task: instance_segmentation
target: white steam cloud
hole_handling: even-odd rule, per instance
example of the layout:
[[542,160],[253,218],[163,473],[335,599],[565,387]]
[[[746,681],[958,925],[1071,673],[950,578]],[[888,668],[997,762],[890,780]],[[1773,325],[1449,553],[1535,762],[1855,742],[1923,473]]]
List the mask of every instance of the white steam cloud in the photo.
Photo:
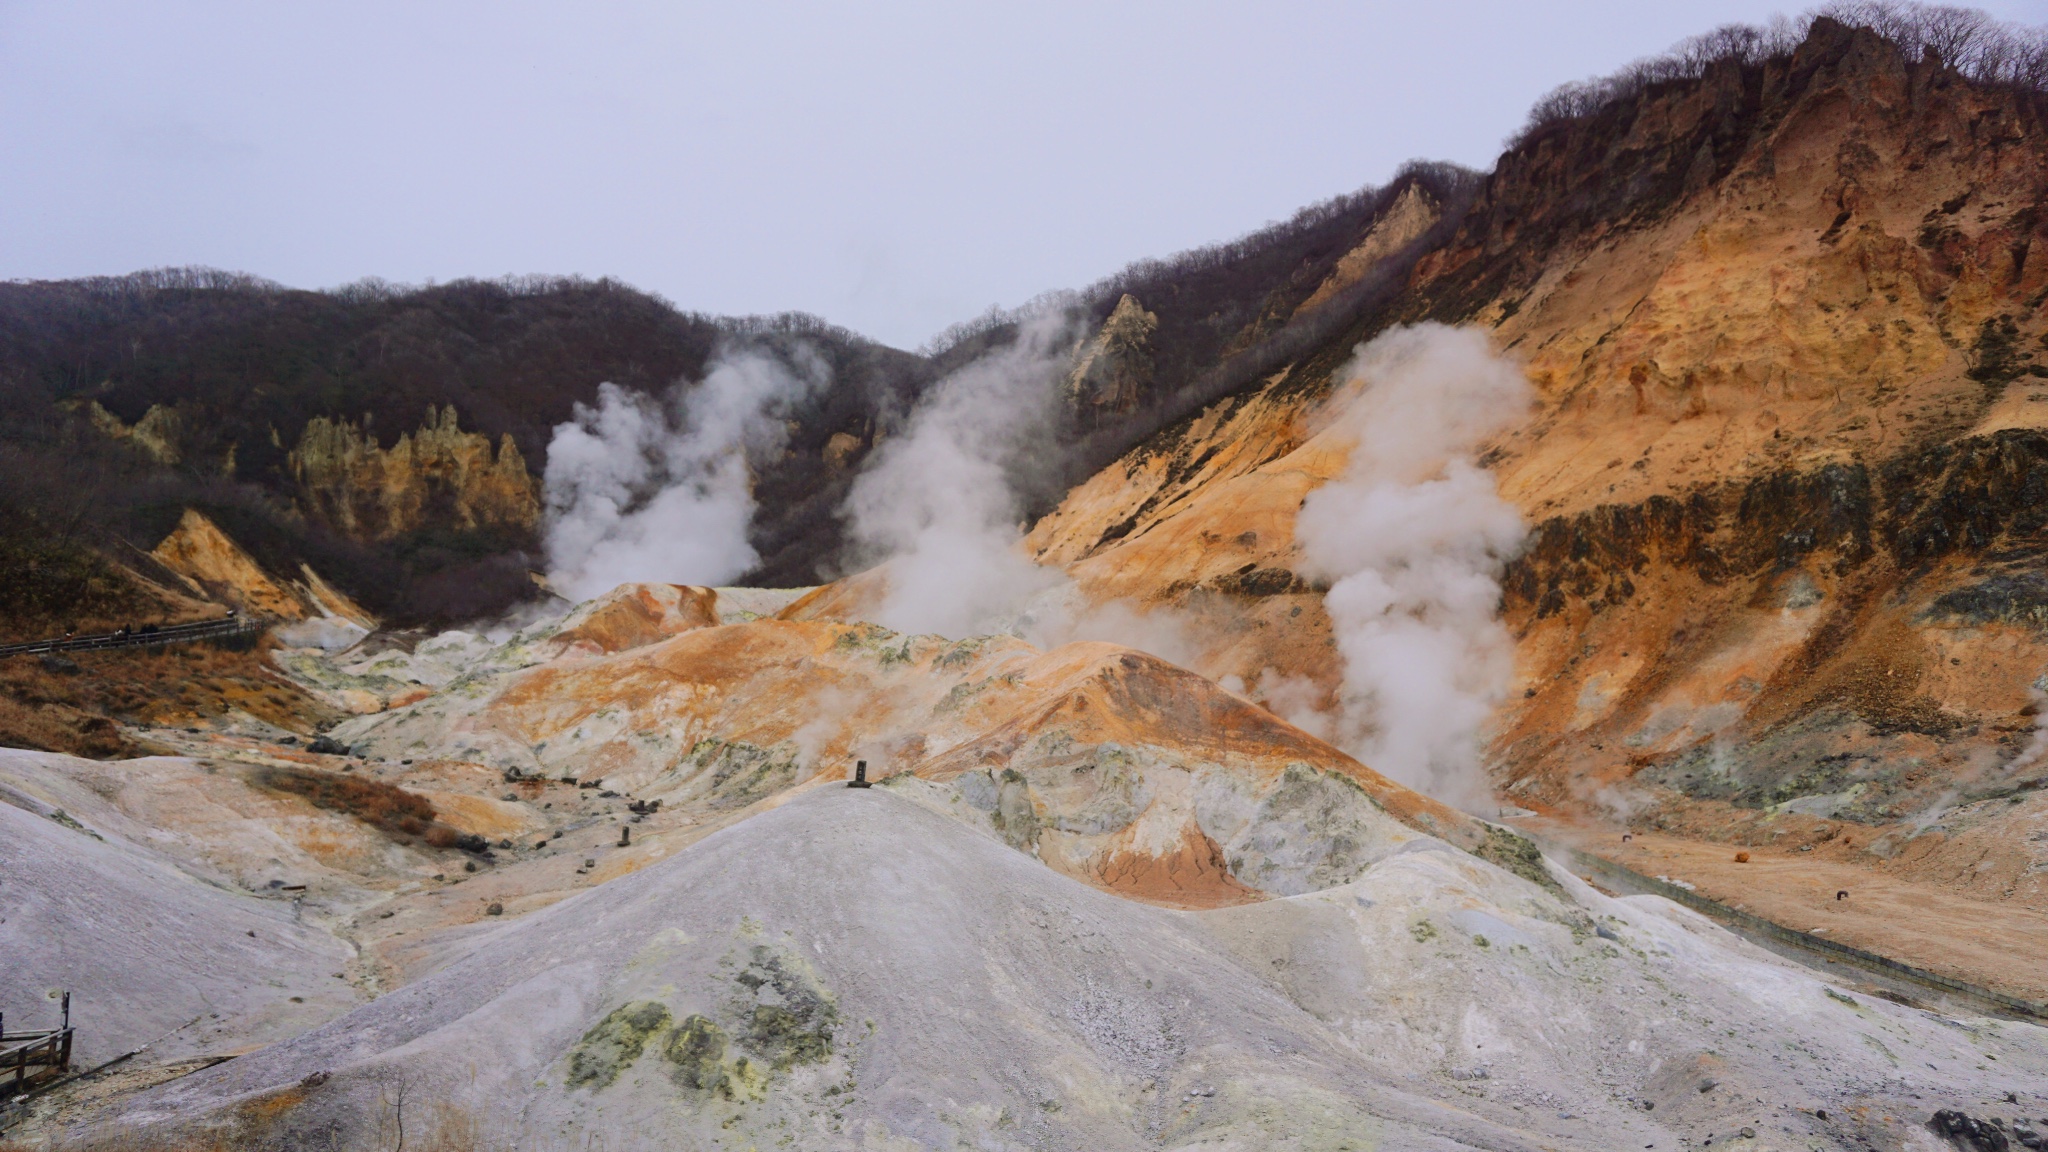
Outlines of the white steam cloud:
[[1530,387],[1516,367],[1494,355],[1478,333],[1428,324],[1389,332],[1361,347],[1345,371],[1346,382],[1326,410],[1355,443],[1345,474],[1309,495],[1296,527],[1310,572],[1333,581],[1326,601],[1344,671],[1330,736],[1387,776],[1472,811],[1488,808],[1490,792],[1481,760],[1482,726],[1512,682],[1512,641],[1497,617],[1500,569],[1525,536],[1518,512],[1498,495],[1493,477],[1472,458],[1481,442],[1515,424],[1530,403]]
[[992,631],[1033,596],[1061,583],[1063,575],[1034,565],[1021,549],[1020,504],[1007,472],[1025,451],[1045,451],[1057,409],[1057,384],[1070,362],[1073,334],[1058,309],[1048,309],[1025,321],[1014,343],[974,361],[938,383],[913,412],[905,432],[881,443],[867,469],[855,480],[844,509],[855,548],[864,558],[887,560],[885,599],[874,611],[874,622],[897,631],[962,636]]
[[1119,601],[1092,605],[1063,572],[1034,564],[1023,548],[1022,501],[1011,483],[1026,454],[1056,452],[1060,383],[1072,366],[1077,332],[1056,305],[1026,317],[1015,342],[978,359],[939,382],[914,411],[902,436],[885,441],[853,486],[844,509],[858,556],[885,563],[886,591],[873,621],[900,632],[965,636],[1009,630],[1043,649],[1080,640],[1110,641],[1186,665],[1197,652],[1176,614],[1162,610],[1143,612]]
[[2005,772],[2015,776],[2039,765],[2048,757],[2048,672],[2043,672],[2030,686],[2030,694],[2034,711],[2034,730],[2027,746],[2005,766]]
[[747,539],[754,505],[748,459],[780,450],[786,434],[782,418],[792,404],[822,385],[826,370],[814,359],[794,371],[778,360],[759,353],[740,353],[717,361],[700,384],[677,386],[661,399],[606,383],[600,386],[596,407],[576,404],[573,419],[554,428],[544,474],[549,581],[563,596],[583,601],[627,582],[724,584],[753,567],[759,558]]

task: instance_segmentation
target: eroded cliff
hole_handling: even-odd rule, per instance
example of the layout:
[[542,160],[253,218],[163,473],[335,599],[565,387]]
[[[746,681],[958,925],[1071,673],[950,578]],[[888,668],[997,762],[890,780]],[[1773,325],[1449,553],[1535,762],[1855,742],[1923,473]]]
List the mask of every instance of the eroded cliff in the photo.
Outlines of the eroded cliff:
[[[1988,897],[2046,907],[2043,770],[2032,747],[2048,647],[2042,604],[2044,452],[2048,452],[2048,264],[2031,253],[2048,228],[2048,156],[2038,95],[1970,83],[1932,57],[1913,61],[1874,34],[1822,19],[1794,54],[1753,65],[1730,61],[1530,134],[1500,160],[1445,243],[1420,258],[1396,300],[1361,312],[1343,336],[1155,437],[1076,489],[1029,537],[1040,561],[1064,565],[1095,594],[1177,606],[1203,622],[1205,673],[1242,676],[1256,695],[1263,670],[1311,678],[1327,694],[1338,668],[1316,587],[1304,577],[1293,519],[1307,493],[1341,472],[1348,445],[1323,431],[1316,413],[1355,345],[1391,324],[1428,319],[1481,326],[1534,382],[1537,406],[1482,457],[1531,530],[1526,547],[1503,574],[1503,613],[1517,640],[1515,691],[1493,720],[1493,782],[1517,803],[1546,811],[1597,814],[1760,845],[1804,846]],[[1962,859],[1941,846],[1967,826],[1992,850]]]
[[468,531],[497,529],[525,535],[540,521],[539,486],[510,434],[502,436],[495,450],[486,434],[462,431],[453,404],[437,410],[430,405],[422,425],[385,449],[353,422],[317,417],[309,421],[288,459],[290,473],[307,510],[355,538],[386,539],[427,529]]

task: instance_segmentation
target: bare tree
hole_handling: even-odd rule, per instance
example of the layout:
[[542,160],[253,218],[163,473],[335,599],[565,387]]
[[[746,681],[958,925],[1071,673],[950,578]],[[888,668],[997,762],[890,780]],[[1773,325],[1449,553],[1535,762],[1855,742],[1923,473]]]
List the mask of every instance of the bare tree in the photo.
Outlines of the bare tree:
[[378,1075],[380,1104],[383,1111],[380,1121],[380,1130],[385,1127],[384,1118],[388,1117],[395,1128],[395,1144],[392,1152],[404,1152],[406,1139],[405,1128],[405,1107],[412,1093],[412,1085],[410,1079],[402,1069],[393,1067],[384,1069]]
[[1523,128],[1509,142],[1513,147],[1548,125],[1588,117],[1655,84],[1698,79],[1717,66],[1753,67],[1791,54],[1821,17],[1877,33],[1912,62],[1930,55],[1974,82],[2037,92],[2048,90],[2048,29],[2001,23],[1978,9],[1894,0],[1837,0],[1791,20],[1780,16],[1765,26],[1730,24],[1680,42],[1662,55],[1637,60],[1607,76],[1567,83],[1538,98]]

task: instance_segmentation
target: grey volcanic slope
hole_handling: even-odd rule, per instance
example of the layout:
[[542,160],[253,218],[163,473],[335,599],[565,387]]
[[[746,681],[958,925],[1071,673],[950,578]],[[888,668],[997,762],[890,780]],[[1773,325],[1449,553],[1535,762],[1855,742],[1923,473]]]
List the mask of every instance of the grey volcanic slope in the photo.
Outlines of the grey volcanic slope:
[[72,991],[76,1062],[89,1067],[150,1042],[152,1059],[240,1050],[291,1036],[360,1002],[356,989],[333,976],[353,957],[350,948],[321,929],[295,923],[287,905],[217,888],[184,872],[168,859],[0,782],[0,1006],[10,1030],[55,1026],[60,991]]
[[402,1106],[411,1140],[474,1148],[1367,1148],[1661,1148],[1746,1126],[1775,1144],[1902,1147],[1936,1107],[1982,1108],[2011,1090],[2030,1108],[2048,1077],[2048,1038],[2032,1026],[1948,1019],[1832,989],[1660,901],[1608,901],[1566,877],[1556,894],[1432,841],[1417,842],[1339,888],[1227,911],[1182,913],[1126,902],[1065,878],[991,837],[884,789],[809,791],[643,870],[472,938],[470,951],[432,975],[301,1037],[144,1094],[126,1110],[125,1124],[166,1137],[207,1127],[241,1147],[386,1147]]

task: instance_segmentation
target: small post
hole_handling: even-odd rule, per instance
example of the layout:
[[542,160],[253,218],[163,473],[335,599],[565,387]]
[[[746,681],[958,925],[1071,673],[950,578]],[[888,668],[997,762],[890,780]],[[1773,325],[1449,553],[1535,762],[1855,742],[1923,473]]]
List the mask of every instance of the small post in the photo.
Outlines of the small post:
[[848,782],[847,787],[865,789],[872,786],[866,778],[866,760],[857,760],[856,765],[856,771],[853,779]]
[[62,1027],[66,1029],[70,1027],[69,1019],[71,996],[69,990],[62,993],[61,1003],[62,1021]]

